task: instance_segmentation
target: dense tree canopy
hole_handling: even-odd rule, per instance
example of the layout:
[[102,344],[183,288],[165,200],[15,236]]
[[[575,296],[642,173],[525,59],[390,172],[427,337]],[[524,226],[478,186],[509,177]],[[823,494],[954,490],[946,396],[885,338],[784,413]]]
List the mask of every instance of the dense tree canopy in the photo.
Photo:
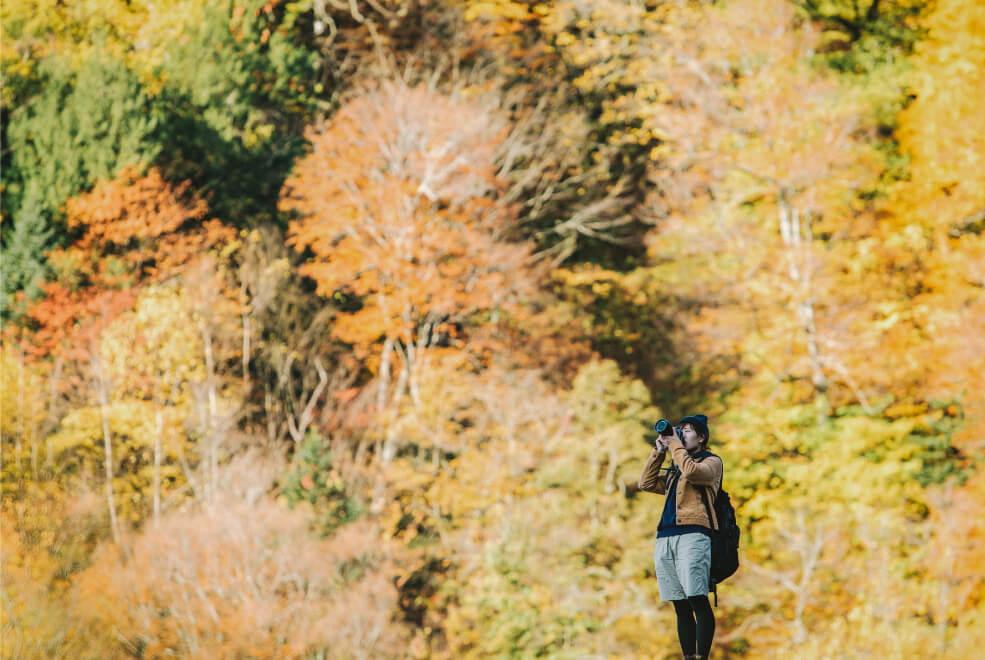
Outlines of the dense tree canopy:
[[226,0],[10,2],[2,5],[2,251],[0,656],[13,658],[234,657],[671,657],[676,646],[672,609],[659,603],[651,549],[662,500],[636,489],[655,419],[705,412],[742,529],[741,570],[720,588],[714,657],[973,657],[985,641],[983,438],[985,375],[985,8],[973,0],[607,1],[543,0]]

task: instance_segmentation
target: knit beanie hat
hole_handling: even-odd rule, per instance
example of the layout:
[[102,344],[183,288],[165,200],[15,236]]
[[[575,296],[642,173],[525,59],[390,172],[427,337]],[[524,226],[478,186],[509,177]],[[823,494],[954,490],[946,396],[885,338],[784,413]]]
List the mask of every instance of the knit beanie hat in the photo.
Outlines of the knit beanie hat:
[[679,421],[676,426],[679,428],[686,424],[690,423],[694,427],[698,434],[710,439],[710,435],[707,421],[708,419],[706,415],[700,414],[688,416]]

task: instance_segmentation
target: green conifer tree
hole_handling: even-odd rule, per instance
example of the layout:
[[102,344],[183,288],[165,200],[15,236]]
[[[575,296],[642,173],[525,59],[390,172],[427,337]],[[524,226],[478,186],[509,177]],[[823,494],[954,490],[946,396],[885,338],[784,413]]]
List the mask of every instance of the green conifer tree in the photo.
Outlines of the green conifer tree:
[[39,294],[39,286],[47,273],[42,254],[51,240],[54,233],[42,209],[41,197],[37,182],[32,181],[23,205],[15,217],[9,235],[4,234],[2,248],[0,252],[0,312],[5,316],[15,308],[14,294],[19,291],[24,291],[29,299]]
[[317,81],[320,57],[298,41],[296,33],[282,26],[276,14],[266,10],[260,1],[232,2],[207,7],[203,21],[187,28],[184,39],[175,44],[166,57],[160,74],[165,83],[160,104],[168,110],[168,121],[162,124],[158,135],[165,152],[167,170],[172,178],[191,179],[202,194],[209,197],[213,212],[227,221],[249,226],[274,217],[281,185],[295,158],[302,153],[303,132],[322,90]]
[[2,191],[4,216],[10,220],[3,233],[3,282],[0,291],[0,313],[10,315],[15,292],[23,291],[34,297],[46,271],[44,252],[64,239],[66,231],[60,221],[62,206],[68,198],[91,187],[97,180],[113,178],[122,166],[150,163],[159,152],[152,135],[157,121],[150,99],[134,75],[120,63],[104,57],[96,56],[89,59],[75,72],[66,60],[50,57],[40,65],[44,82],[40,92],[22,107],[11,113],[8,128]]
[[112,178],[122,166],[150,162],[158,153],[151,136],[157,121],[148,96],[134,75],[120,63],[100,56],[88,59],[75,74],[65,60],[52,58],[42,64],[46,81],[41,92],[26,105],[11,114],[8,136],[11,158],[9,171],[5,172],[4,207],[16,215],[26,202],[26,191],[37,185],[39,209],[51,219],[57,218],[61,206],[69,197],[88,188],[98,180]]

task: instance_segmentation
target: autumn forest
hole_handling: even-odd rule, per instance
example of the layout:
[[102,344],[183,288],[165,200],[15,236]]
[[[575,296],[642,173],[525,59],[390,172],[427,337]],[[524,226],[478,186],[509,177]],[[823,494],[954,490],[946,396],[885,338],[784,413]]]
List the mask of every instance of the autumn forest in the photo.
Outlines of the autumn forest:
[[656,419],[705,413],[742,532],[740,571],[719,587],[713,658],[972,658],[985,641],[985,3],[966,0],[4,0],[2,4],[2,240],[0,392],[0,658],[217,658],[679,658],[673,607],[659,601],[652,556],[663,498],[637,489]]

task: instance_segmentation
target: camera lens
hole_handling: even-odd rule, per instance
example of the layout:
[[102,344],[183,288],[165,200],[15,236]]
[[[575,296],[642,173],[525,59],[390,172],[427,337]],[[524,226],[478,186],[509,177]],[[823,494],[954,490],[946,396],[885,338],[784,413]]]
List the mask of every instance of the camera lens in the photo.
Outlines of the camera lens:
[[654,430],[659,434],[664,435],[667,429],[671,427],[671,423],[666,419],[662,419],[654,424]]

